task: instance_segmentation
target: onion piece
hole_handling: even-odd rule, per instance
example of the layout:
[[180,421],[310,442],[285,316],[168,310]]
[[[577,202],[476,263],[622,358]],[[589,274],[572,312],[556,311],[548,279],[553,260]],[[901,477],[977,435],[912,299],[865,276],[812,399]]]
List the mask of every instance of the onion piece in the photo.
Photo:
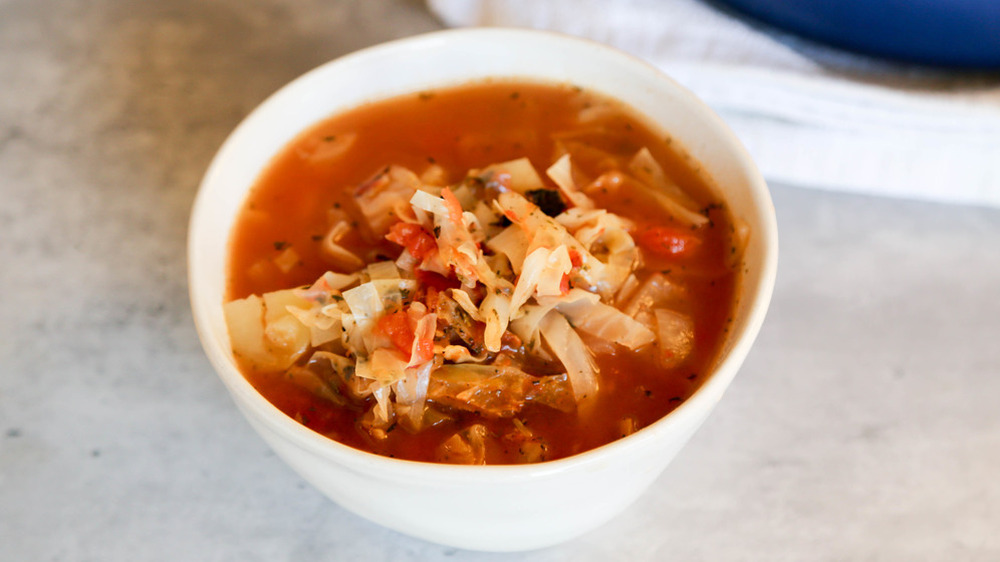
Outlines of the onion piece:
[[364,262],[356,255],[340,245],[338,241],[351,230],[350,226],[345,222],[338,222],[330,229],[324,238],[321,245],[321,250],[324,256],[336,267],[342,271],[347,272],[352,272],[357,270],[364,266]]
[[292,269],[300,262],[300,256],[294,248],[289,246],[282,251],[279,255],[272,260],[274,263],[282,272],[287,274]]
[[594,202],[587,195],[580,191],[573,178],[573,172],[572,165],[569,154],[565,154],[546,170],[546,174],[557,186],[562,194],[572,203],[575,208],[586,209],[590,209],[594,208]]
[[661,363],[666,368],[676,367],[683,363],[692,352],[694,345],[694,324],[690,316],[668,309],[661,309],[654,310]]
[[292,307],[305,311],[312,308],[313,303],[297,295],[295,289],[267,292],[262,297],[254,295],[226,303],[223,309],[234,353],[255,364],[257,368],[268,370],[288,369],[308,348],[310,343],[310,330],[287,310]]
[[436,215],[448,216],[448,209],[442,198],[431,194],[423,190],[417,190],[410,199],[410,203],[413,207],[430,213]]
[[412,275],[412,274],[421,263],[422,260],[419,260],[412,255],[409,250],[404,248],[400,255],[394,263],[398,269],[406,272]]
[[380,261],[368,265],[364,270],[369,280],[400,279],[400,274],[394,262],[390,261]]
[[491,174],[504,173],[508,174],[510,178],[508,185],[509,188],[517,192],[522,193],[543,187],[543,181],[528,158],[524,157],[514,160],[492,164],[480,170],[473,170],[470,175],[483,177]]
[[666,175],[663,169],[647,148],[643,146],[633,157],[629,162],[628,168],[632,175],[641,182],[665,194],[689,211],[696,211],[699,205],[694,200]]
[[223,309],[234,355],[244,358],[264,368],[272,362],[266,347],[264,339],[264,309],[262,297],[255,295],[251,295],[243,299],[234,300],[224,304]]
[[683,300],[686,293],[684,287],[672,281],[661,273],[655,273],[649,277],[636,289],[632,293],[627,303],[621,311],[635,319],[642,313],[651,313],[654,308],[673,305]]
[[355,190],[355,198],[357,205],[365,219],[372,234],[377,238],[382,238],[398,219],[395,209],[395,204],[399,201],[407,201],[422,185],[421,181],[413,172],[401,166],[391,165],[382,170]]

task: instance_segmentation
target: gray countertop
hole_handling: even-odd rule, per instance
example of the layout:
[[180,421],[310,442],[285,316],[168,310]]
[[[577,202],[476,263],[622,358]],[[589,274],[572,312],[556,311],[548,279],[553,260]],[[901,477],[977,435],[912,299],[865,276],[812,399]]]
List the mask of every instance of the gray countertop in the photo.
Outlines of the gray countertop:
[[614,521],[574,542],[532,553],[496,555],[459,551],[396,534],[348,513],[312,489],[276,458],[242,419],[202,353],[187,305],[185,253],[187,219],[197,185],[216,148],[243,116],[280,85],[322,62],[367,45],[440,27],[419,2],[121,0],[0,0],[0,388],[0,561],[261,560],[999,560],[1000,544],[1000,212],[773,186],[782,249],[774,302],[755,349],[715,414],[645,496]]

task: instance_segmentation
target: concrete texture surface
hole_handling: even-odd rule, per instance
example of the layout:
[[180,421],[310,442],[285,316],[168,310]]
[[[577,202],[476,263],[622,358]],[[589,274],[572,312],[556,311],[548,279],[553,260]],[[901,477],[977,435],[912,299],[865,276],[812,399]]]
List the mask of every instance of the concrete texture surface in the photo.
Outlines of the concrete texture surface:
[[0,428],[0,561],[279,560],[817,560],[1000,560],[1000,211],[881,199],[773,186],[783,248],[774,302],[756,347],[718,410],[645,497],[614,521],[579,540],[546,550],[504,556],[465,552],[404,537],[360,519],[322,497],[283,465],[240,417],[200,350],[187,305],[185,253],[186,223],[198,182],[216,148],[244,115],[282,84],[322,62],[367,45],[441,27],[417,0],[380,1],[0,0]]

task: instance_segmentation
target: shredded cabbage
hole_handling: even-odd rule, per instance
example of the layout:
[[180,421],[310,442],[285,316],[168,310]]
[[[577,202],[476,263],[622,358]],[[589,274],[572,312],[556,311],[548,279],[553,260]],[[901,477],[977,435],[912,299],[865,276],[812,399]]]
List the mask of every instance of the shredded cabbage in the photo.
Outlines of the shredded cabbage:
[[653,342],[656,337],[650,329],[626,314],[611,306],[599,302],[584,300],[559,303],[556,307],[559,312],[563,313],[572,325],[577,329],[607,341],[620,344],[631,349],[636,349]]
[[523,306],[517,319],[511,322],[510,329],[523,340],[528,347],[534,351],[540,349],[539,326],[543,318],[552,310],[561,304],[579,301],[597,302],[600,298],[598,295],[582,289],[573,288],[566,295],[556,298],[542,298],[536,299],[537,304]]
[[345,222],[337,222],[326,235],[323,240],[321,248],[325,255],[332,263],[343,271],[348,272],[355,271],[364,266],[364,262],[356,255],[339,244],[340,239],[344,237],[350,230],[350,226]]
[[543,187],[543,181],[528,158],[520,158],[515,160],[494,164],[477,171],[473,170],[471,175],[487,178],[497,174],[507,174],[507,187],[520,193]]
[[578,334],[574,331],[569,323],[563,315],[557,311],[550,311],[544,316],[539,324],[540,332],[549,347],[565,368],[577,401],[596,396],[598,390],[597,369],[590,352]]
[[590,209],[594,207],[594,202],[585,194],[579,190],[573,177],[573,169],[569,154],[565,154],[547,169],[546,174],[558,187],[560,191],[576,208],[585,209]]
[[[328,271],[309,286],[235,300],[224,305],[234,353],[261,369],[287,372],[289,379],[330,401],[368,400],[372,407],[361,422],[375,440],[384,439],[396,421],[412,433],[446,419],[453,410],[476,412],[487,417],[512,417],[530,402],[568,412],[598,393],[601,381],[593,352],[617,352],[615,344],[633,351],[655,343],[663,367],[680,366],[693,351],[694,322],[677,304],[686,300],[685,287],[657,272],[641,281],[635,272],[643,267],[643,256],[632,237],[636,223],[594,204],[595,189],[635,184],[676,216],[680,224],[700,226],[708,219],[694,210],[696,204],[673,184],[646,148],[628,162],[628,175],[604,151],[573,141],[560,141],[562,156],[545,171],[569,206],[556,216],[548,216],[523,194],[546,186],[527,157],[472,171],[469,179],[448,188],[445,169],[431,165],[419,176],[400,166],[388,166],[357,188],[354,195],[369,229],[360,235],[384,237],[402,247],[397,258],[366,263],[350,249],[349,218],[343,211],[329,215],[333,226],[321,242],[321,251],[338,272]],[[437,453],[453,462],[481,462],[484,426],[473,425],[447,439]],[[611,168],[589,184],[573,162],[576,157],[604,160],[601,169]],[[522,423],[516,439],[523,439],[527,457],[537,459],[544,449]],[[298,253],[288,247],[274,262],[287,272],[299,262]],[[544,364],[545,377],[526,373],[522,366]],[[732,235],[741,251],[748,234],[743,227]],[[429,281],[436,275],[443,279],[438,286]]]
[[384,236],[392,224],[399,220],[394,208],[396,201],[407,200],[422,185],[419,178],[411,171],[401,166],[392,165],[386,168],[358,187],[355,192],[355,198],[358,206],[365,218],[369,228],[375,236],[380,237]]
[[525,257],[528,244],[528,240],[526,235],[522,229],[515,224],[506,228],[487,242],[487,247],[494,252],[502,254],[508,258],[514,273],[520,275]]

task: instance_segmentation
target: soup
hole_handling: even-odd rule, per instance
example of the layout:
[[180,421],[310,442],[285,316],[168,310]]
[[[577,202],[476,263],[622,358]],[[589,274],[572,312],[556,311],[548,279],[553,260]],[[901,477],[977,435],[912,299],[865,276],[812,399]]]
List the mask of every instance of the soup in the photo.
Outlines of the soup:
[[247,380],[275,406],[310,429],[355,448],[400,459],[468,464],[512,464],[558,459],[606,444],[643,428],[673,410],[698,387],[719,352],[732,317],[744,231],[715,196],[708,176],[665,136],[616,101],[567,85],[493,81],[403,96],[366,105],[332,117],[301,134],[270,162],[245,202],[231,235],[226,312],[234,353]]

